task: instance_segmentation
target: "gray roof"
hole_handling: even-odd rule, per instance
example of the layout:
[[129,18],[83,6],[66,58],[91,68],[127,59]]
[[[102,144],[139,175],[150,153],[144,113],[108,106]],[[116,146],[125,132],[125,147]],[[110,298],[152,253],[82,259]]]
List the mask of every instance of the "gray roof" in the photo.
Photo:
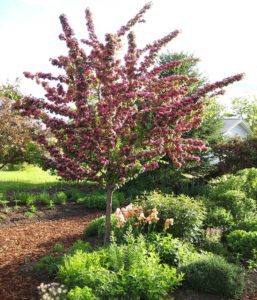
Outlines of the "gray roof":
[[248,124],[243,120],[241,118],[237,118],[236,117],[232,118],[225,118],[223,119],[223,123],[222,132],[225,133],[227,132],[238,125],[240,125],[249,133],[247,134],[252,134],[252,130],[250,129]]

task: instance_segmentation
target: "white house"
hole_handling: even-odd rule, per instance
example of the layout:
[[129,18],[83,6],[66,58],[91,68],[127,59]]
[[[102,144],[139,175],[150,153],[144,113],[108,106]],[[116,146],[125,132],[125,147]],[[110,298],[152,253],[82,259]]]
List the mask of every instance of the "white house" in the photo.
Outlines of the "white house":
[[244,139],[248,136],[253,134],[253,133],[249,126],[246,122],[239,118],[234,117],[232,118],[224,118],[222,132],[225,137],[232,138],[238,136]]

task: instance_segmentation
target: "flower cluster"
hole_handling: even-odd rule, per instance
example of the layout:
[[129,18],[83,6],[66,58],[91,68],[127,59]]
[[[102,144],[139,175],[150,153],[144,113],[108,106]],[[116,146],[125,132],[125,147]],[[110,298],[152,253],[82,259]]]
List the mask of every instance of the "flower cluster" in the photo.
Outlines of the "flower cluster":
[[[156,223],[159,221],[158,212],[156,208],[153,208],[149,210],[145,213],[142,207],[137,205],[129,204],[128,206],[121,208],[117,208],[115,212],[115,216],[117,220],[117,227],[121,228],[122,227],[128,222],[130,222],[130,225],[135,225],[135,226],[151,224]],[[172,225],[173,225],[174,221],[171,217],[165,221],[164,228],[164,230],[166,230]]]
[[67,294],[68,290],[63,285],[56,282],[55,282],[47,284],[41,283],[38,287],[40,298],[40,300],[57,300],[66,299],[65,297]]
[[[46,159],[48,167],[57,170],[58,175],[68,180],[94,180],[104,187],[109,186],[113,190],[144,171],[152,170],[159,167],[158,162],[165,156],[169,156],[174,164],[179,167],[187,160],[197,160],[199,152],[207,150],[202,141],[184,138],[184,134],[194,128],[198,127],[202,120],[203,104],[204,99],[208,96],[223,93],[222,88],[242,78],[241,74],[230,77],[212,84],[207,84],[197,90],[194,94],[190,94],[188,88],[192,82],[198,79],[175,74],[161,79],[160,74],[164,69],[176,68],[181,62],[174,62],[157,68],[155,63],[158,52],[180,32],[176,30],[141,49],[137,47],[135,34],[131,30],[134,25],[144,21],[143,17],[146,11],[150,8],[150,4],[146,4],[135,17],[130,20],[115,33],[106,34],[104,42],[100,41],[95,32],[93,20],[91,12],[87,9],[85,14],[88,33],[88,38],[81,42],[87,45],[86,50],[76,38],[65,15],[60,16],[63,32],[59,38],[66,43],[69,54],[52,59],[51,63],[62,70],[61,75],[55,76],[50,73],[23,73],[28,78],[34,80],[45,90],[45,98],[25,97],[15,105],[21,114],[41,122],[51,136],[50,140],[42,131],[40,135],[35,134],[35,138],[47,151]],[[123,43],[122,38],[127,35],[128,47],[122,60],[117,53]]]

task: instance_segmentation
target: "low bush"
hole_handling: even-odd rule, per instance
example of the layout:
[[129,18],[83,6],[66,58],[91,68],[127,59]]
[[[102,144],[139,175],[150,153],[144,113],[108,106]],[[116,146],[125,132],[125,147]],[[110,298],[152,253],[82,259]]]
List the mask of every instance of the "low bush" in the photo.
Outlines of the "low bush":
[[68,198],[66,194],[64,192],[61,191],[57,192],[54,196],[54,202],[57,204],[66,204]]
[[155,252],[159,255],[161,262],[175,267],[180,266],[185,263],[194,259],[199,255],[195,250],[192,244],[188,243],[182,241],[177,238],[173,238],[170,234],[166,235],[158,234],[154,233],[149,235],[148,235],[147,239],[150,244],[150,246],[154,248]]
[[[142,236],[135,239],[131,232],[126,235],[124,244],[118,245],[114,240],[108,248],[93,252],[86,253],[78,250],[75,254],[66,256],[62,264],[59,268],[58,277],[63,284],[74,291],[80,296],[84,288],[87,287],[92,290],[95,296],[101,299],[165,299],[169,292],[180,284],[182,280],[182,275],[177,273],[176,269],[160,263],[159,256],[153,251],[149,249]],[[85,292],[92,292],[85,288]]]
[[225,247],[221,241],[222,236],[223,234],[223,230],[219,228],[207,228],[207,229],[203,231],[202,237],[200,240],[199,245],[200,249],[205,251],[213,253],[219,255],[227,257],[229,255],[228,252],[227,248]]
[[92,289],[86,286],[82,288],[78,287],[77,287],[69,291],[67,296],[68,300],[97,300],[100,299],[96,297],[93,293]]
[[174,225],[170,227],[169,232],[173,234],[174,237],[178,237],[183,238],[187,240],[193,240],[197,239],[201,232],[201,229],[203,225],[203,221],[205,217],[206,210],[202,202],[186,196],[182,195],[175,196],[171,194],[164,194],[153,192],[138,199],[137,198],[137,203],[143,206],[144,209],[156,208],[159,212],[158,216],[160,219],[160,226],[162,229],[165,222],[168,218],[174,218]]
[[52,198],[49,193],[45,192],[43,192],[37,195],[39,196],[37,196],[38,200],[43,204],[48,205],[52,204],[50,203],[53,202]]
[[[93,192],[89,193],[83,195],[78,198],[77,197],[77,202],[85,205],[87,207],[85,208],[95,209],[99,209],[104,210],[106,207],[106,194],[102,192],[98,191]],[[117,209],[116,208],[121,206],[124,202],[124,195],[120,193],[116,192],[113,196],[112,205],[113,209]]]
[[228,191],[232,190],[244,192],[247,198],[251,198],[252,199],[257,200],[257,168],[248,168],[250,169],[245,169],[238,172],[232,175],[224,175],[212,181],[209,185],[209,194],[212,198],[216,198],[216,196],[218,196]]
[[[92,237],[97,236],[101,239],[104,235],[105,225],[105,216],[103,216],[93,220],[88,224],[86,226],[84,232],[85,237]],[[111,220],[112,228],[116,228],[117,222],[116,216],[112,215]]]
[[73,188],[65,190],[65,194],[66,194],[68,200],[71,201],[77,201],[79,198],[84,196],[85,192],[82,192],[81,190]]
[[92,289],[96,295],[100,297],[113,296],[117,293],[115,286],[117,285],[118,279],[117,274],[107,269],[102,266],[102,256],[105,251],[97,251],[89,253],[80,251],[76,251],[75,254],[65,257],[63,264],[59,267],[58,276],[62,283],[69,288],[74,288],[77,286],[81,288],[86,286]]
[[15,200],[19,200],[19,203],[27,205],[33,205],[36,201],[37,197],[36,194],[29,193],[23,192],[19,192],[21,193],[14,193],[13,195],[13,199]]
[[232,297],[236,298],[242,295],[244,288],[244,275],[241,268],[235,265],[228,263],[223,257],[215,255],[205,254],[195,260],[190,262],[182,267],[181,269],[185,274],[185,282],[187,286],[195,290],[215,294],[222,296],[228,297]]
[[73,254],[77,251],[89,252],[91,249],[91,247],[89,243],[87,242],[85,242],[81,240],[76,240],[71,247],[70,247],[68,252],[71,254]]
[[52,278],[52,276],[56,275],[58,269],[58,265],[62,262],[63,258],[64,257],[58,256],[57,257],[51,256],[45,256],[40,259],[32,266],[32,270],[37,273],[39,272],[43,272],[49,274]]
[[254,252],[257,248],[257,231],[252,231],[248,232],[243,230],[236,230],[232,232],[227,236],[227,241],[229,246],[232,250],[235,253],[239,254],[241,258],[247,259],[251,259],[254,253]]
[[235,226],[237,230],[238,229],[248,231],[257,231],[257,213],[254,217],[240,222]]
[[214,228],[222,228],[225,232],[230,230],[233,227],[234,223],[234,219],[230,212],[225,209],[226,208],[218,207],[211,207],[209,209],[204,222],[206,229],[207,227]]
[[241,220],[250,216],[255,212],[256,212],[256,201],[246,196],[245,192],[234,190],[229,190],[217,196],[216,197],[215,202],[218,206],[223,207],[228,211],[230,211],[234,218],[238,219],[242,219]]

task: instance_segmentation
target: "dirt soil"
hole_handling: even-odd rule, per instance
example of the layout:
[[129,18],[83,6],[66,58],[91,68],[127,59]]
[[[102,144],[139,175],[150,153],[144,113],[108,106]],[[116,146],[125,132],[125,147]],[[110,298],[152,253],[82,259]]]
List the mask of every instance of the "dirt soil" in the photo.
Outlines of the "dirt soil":
[[[41,283],[39,279],[35,278],[29,271],[32,262],[45,255],[49,255],[53,254],[52,248],[55,243],[61,243],[67,246],[71,245],[76,239],[82,238],[82,233],[86,224],[93,219],[102,214],[98,212],[85,212],[77,207],[73,210],[70,208],[63,217],[60,212],[50,212],[46,213],[41,219],[36,218],[16,220],[0,223],[0,300],[32,300],[37,299],[37,286]],[[53,220],[54,216],[58,219]]]

